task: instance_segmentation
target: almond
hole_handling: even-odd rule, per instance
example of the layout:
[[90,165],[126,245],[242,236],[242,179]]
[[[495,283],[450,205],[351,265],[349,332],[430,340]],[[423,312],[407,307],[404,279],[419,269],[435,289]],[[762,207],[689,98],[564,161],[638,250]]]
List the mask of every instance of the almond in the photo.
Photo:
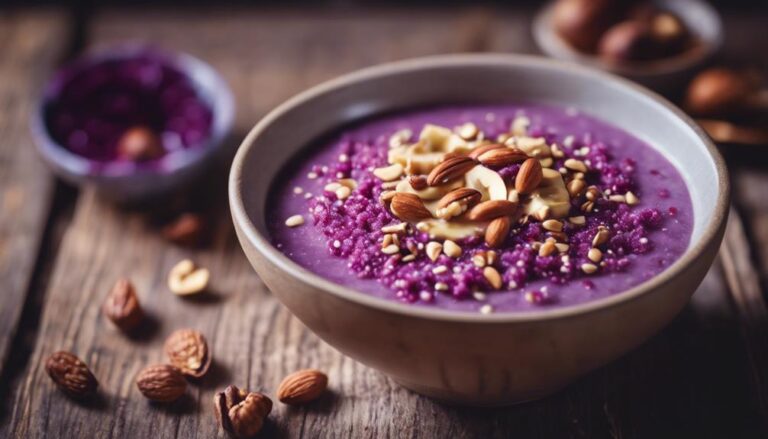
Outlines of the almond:
[[481,154],[477,157],[478,161],[485,166],[499,168],[507,166],[512,164],[524,162],[528,157],[525,153],[515,148],[504,147],[504,148],[492,149]]
[[511,218],[507,216],[504,216],[493,219],[487,226],[485,233],[485,241],[488,246],[492,248],[496,248],[502,245],[509,233],[512,223]]
[[482,194],[477,190],[469,188],[459,188],[450,192],[441,198],[438,203],[438,208],[444,208],[454,202],[458,202],[467,206],[472,206],[481,200]]
[[513,215],[517,207],[516,203],[506,200],[489,200],[478,204],[469,210],[467,217],[472,221],[488,221],[499,217]]
[[519,194],[528,194],[534,191],[542,181],[543,175],[542,167],[538,159],[531,158],[526,160],[523,163],[515,179],[515,188]]
[[162,402],[171,402],[183,395],[186,389],[187,383],[180,371],[172,366],[164,364],[159,364],[145,368],[137,375],[136,382],[137,387],[142,394],[147,398],[153,401]]
[[390,208],[393,214],[404,221],[413,222],[417,222],[423,219],[430,218],[432,217],[431,213],[427,210],[422,201],[417,195],[408,193],[396,193],[391,201]]
[[478,157],[486,152],[497,149],[506,148],[505,144],[499,143],[492,143],[494,144],[489,144],[478,147],[472,150],[467,156],[473,159],[477,159]]
[[462,176],[476,165],[476,161],[470,157],[464,156],[452,156],[437,165],[429,174],[427,178],[427,181],[430,186],[434,186],[446,183]]
[[84,362],[74,355],[65,351],[60,351],[51,355],[46,362],[45,367],[47,373],[57,386],[65,393],[71,397],[79,399],[85,398],[95,393],[98,386],[97,380],[93,375]]
[[204,336],[198,331],[191,329],[181,329],[172,333],[167,339],[164,346],[165,353],[169,358],[171,364],[178,369],[185,375],[195,378],[201,378],[208,370],[212,361],[207,342]]
[[102,307],[103,314],[108,318],[121,330],[125,332],[130,332],[137,328],[143,318],[143,312],[138,300],[135,290],[131,282],[126,279],[119,279],[110,292]]
[[419,191],[427,188],[428,186],[427,180],[425,176],[421,175],[414,175],[409,177],[409,183],[414,190]]
[[293,373],[284,378],[279,387],[277,393],[278,399],[285,404],[293,405],[297,405],[310,402],[318,398],[327,388],[328,378],[323,372],[313,369],[305,369]]

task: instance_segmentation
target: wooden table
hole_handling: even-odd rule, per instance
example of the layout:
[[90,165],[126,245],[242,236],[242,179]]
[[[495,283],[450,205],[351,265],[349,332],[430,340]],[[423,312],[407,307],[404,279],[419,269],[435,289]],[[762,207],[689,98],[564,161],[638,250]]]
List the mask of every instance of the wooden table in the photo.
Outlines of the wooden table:
[[[401,388],[382,375],[343,356],[319,340],[273,298],[246,261],[235,238],[226,205],[225,172],[211,175],[207,190],[190,193],[194,205],[205,208],[212,217],[210,244],[193,251],[166,243],[147,213],[122,209],[101,200],[90,190],[77,190],[54,179],[35,154],[28,130],[28,116],[41,83],[57,64],[90,47],[128,39],[151,41],[200,56],[221,71],[236,92],[238,112],[232,143],[238,143],[255,121],[274,105],[302,89],[345,72],[376,63],[427,54],[467,51],[535,52],[528,27],[532,11],[521,9],[464,8],[348,10],[164,9],[141,8],[98,10],[90,14],[71,14],[61,8],[0,11],[0,285],[1,437],[167,437],[194,438],[223,437],[214,420],[211,402],[214,392],[231,383],[272,394],[283,375],[300,367],[315,367],[328,371],[333,392],[312,407],[292,409],[277,403],[263,437],[451,437],[625,438],[696,437],[728,438],[768,436],[768,316],[762,293],[768,274],[768,169],[764,151],[727,149],[734,184],[734,207],[720,257],[687,308],[664,331],[633,352],[545,400],[499,409],[470,409],[442,406]],[[210,374],[181,400],[165,407],[150,404],[137,392],[133,377],[146,364],[163,361],[162,343],[171,330],[192,326],[204,332],[212,345],[215,364]],[[89,364],[101,383],[101,397],[88,403],[75,403],[56,390],[43,369],[45,357],[59,348],[75,352]],[[98,310],[110,287],[120,275],[132,278],[152,322],[141,338],[129,339],[114,330]],[[726,15],[728,57],[767,66],[768,40],[761,36],[768,14]],[[213,294],[200,301],[179,300],[164,287],[168,268],[186,256],[213,270]]]

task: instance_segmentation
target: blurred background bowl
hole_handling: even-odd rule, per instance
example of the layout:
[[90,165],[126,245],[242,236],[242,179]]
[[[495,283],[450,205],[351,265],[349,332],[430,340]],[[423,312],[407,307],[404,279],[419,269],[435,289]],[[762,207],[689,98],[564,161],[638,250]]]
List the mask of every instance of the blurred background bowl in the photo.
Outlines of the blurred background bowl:
[[622,76],[661,92],[669,92],[682,85],[699,69],[709,61],[722,45],[723,33],[720,16],[708,3],[698,0],[662,0],[652,2],[657,8],[674,13],[682,21],[696,40],[696,45],[679,54],[660,59],[622,63],[610,62],[593,53],[589,53],[579,50],[561,36],[555,29],[554,20],[556,1],[552,1],[542,8],[535,18],[532,28],[535,42],[543,53],[551,57],[602,69]]
[[[219,157],[226,155],[226,140],[232,127],[235,107],[233,97],[228,85],[210,65],[192,56],[139,44],[125,44],[106,48],[87,54],[63,67],[54,74],[44,88],[31,120],[33,136],[40,154],[55,174],[71,184],[92,186],[103,196],[122,203],[134,203],[161,198],[190,184],[216,163]],[[56,140],[48,121],[48,113],[52,105],[57,102],[72,79],[110,62],[132,60],[152,60],[177,71],[193,90],[197,99],[210,110],[211,118],[207,134],[190,146],[168,151],[159,158],[144,162],[125,160],[95,160],[76,153]]]

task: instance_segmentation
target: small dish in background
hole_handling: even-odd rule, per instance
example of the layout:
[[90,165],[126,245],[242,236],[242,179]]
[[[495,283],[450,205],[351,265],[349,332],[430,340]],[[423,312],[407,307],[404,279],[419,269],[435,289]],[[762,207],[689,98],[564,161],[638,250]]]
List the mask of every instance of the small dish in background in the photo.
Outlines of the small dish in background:
[[[719,16],[713,8],[701,0],[669,0],[651,1],[639,6],[620,8],[623,3],[610,0],[556,0],[545,6],[535,19],[533,27],[534,39],[544,54],[554,58],[575,62],[615,73],[659,91],[669,91],[682,84],[718,51],[722,43],[722,24]],[[661,52],[649,44],[638,23],[650,20],[652,14],[664,32],[674,29],[680,30],[685,37],[675,41],[666,41]],[[560,20],[560,30],[556,25],[556,20]]]
[[208,64],[189,55],[169,52],[142,45],[124,45],[105,49],[79,58],[56,72],[45,87],[40,101],[32,117],[32,129],[40,154],[57,175],[73,184],[94,186],[101,194],[120,202],[138,202],[159,197],[184,187],[202,174],[223,150],[224,141],[231,128],[234,114],[234,100],[227,84]]

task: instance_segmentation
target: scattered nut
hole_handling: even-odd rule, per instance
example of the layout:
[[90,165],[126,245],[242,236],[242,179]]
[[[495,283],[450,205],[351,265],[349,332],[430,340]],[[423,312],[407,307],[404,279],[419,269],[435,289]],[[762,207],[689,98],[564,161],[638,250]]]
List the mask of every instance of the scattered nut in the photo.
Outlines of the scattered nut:
[[164,347],[165,352],[169,359],[171,364],[179,370],[182,374],[195,378],[201,378],[208,370],[212,360],[206,339],[200,332],[192,329],[181,329],[172,333],[166,340]]
[[548,219],[550,220],[545,220],[542,224],[543,228],[548,231],[559,232],[563,231],[563,224],[561,221],[554,219]]
[[207,288],[210,276],[209,270],[196,267],[193,261],[186,259],[176,264],[170,271],[168,279],[168,287],[174,294],[182,296],[196,294],[202,292]]
[[139,391],[147,398],[153,401],[162,402],[171,402],[182,396],[186,389],[187,383],[180,371],[173,366],[162,364],[147,367],[138,374],[136,380],[136,384]]
[[220,426],[224,430],[235,437],[241,439],[253,438],[262,428],[267,417],[272,409],[272,401],[266,396],[260,393],[244,391],[230,384],[223,392],[218,392],[214,397],[214,412]]
[[443,250],[444,254],[452,258],[457,258],[461,256],[462,252],[462,248],[452,240],[445,240],[443,244]]
[[591,248],[588,252],[588,257],[592,262],[599,263],[602,258],[602,253],[599,249],[595,248]]
[[588,274],[592,274],[596,272],[598,267],[596,265],[589,263],[585,263],[581,265],[581,269],[584,273]]
[[584,172],[584,173],[588,172],[588,168],[584,162],[576,159],[568,158],[570,159],[565,160],[564,165],[567,169],[580,172]]
[[285,221],[285,225],[289,227],[296,227],[304,224],[304,219],[302,215],[297,214],[290,217]]
[[503,244],[509,234],[512,224],[510,217],[502,216],[492,220],[488,225],[485,232],[484,238],[487,245],[492,248],[498,248]]
[[607,229],[600,229],[595,235],[593,239],[592,244],[593,247],[597,247],[607,242],[610,236],[610,235]]
[[417,195],[409,193],[403,193],[399,192],[394,194],[390,205],[390,209],[395,216],[404,221],[413,222],[417,222],[423,219],[431,218],[432,214],[427,210],[422,201]]
[[156,159],[164,154],[164,150],[160,138],[151,128],[143,126],[137,126],[127,130],[119,139],[117,143],[117,155],[123,159],[140,162]]
[[427,255],[433,262],[437,260],[442,252],[443,246],[440,242],[432,241],[426,244],[426,251]]
[[84,362],[74,355],[65,351],[58,351],[50,356],[46,362],[45,368],[47,373],[57,386],[66,394],[71,397],[78,399],[86,398],[96,393],[98,382]]
[[199,244],[203,235],[204,225],[204,221],[201,215],[194,213],[184,213],[179,216],[169,224],[162,228],[162,236],[169,241],[183,246],[187,246],[191,247]]
[[119,329],[125,332],[130,332],[136,328],[143,318],[143,312],[133,286],[129,280],[125,279],[119,279],[113,287],[102,306],[102,311],[106,317],[110,319]]
[[639,199],[633,192],[629,191],[625,194],[626,203],[631,206],[633,206],[639,204],[640,200]]
[[502,280],[501,276],[495,268],[491,266],[486,266],[483,270],[483,274],[485,278],[493,288],[499,290],[502,286]]
[[386,167],[378,168],[374,169],[373,174],[381,180],[386,182],[391,181],[398,179],[403,175],[404,169],[402,165],[398,163],[396,163]]
[[289,405],[297,405],[310,402],[318,398],[327,389],[328,377],[323,372],[313,369],[305,369],[293,373],[284,378],[278,388],[277,395],[279,401]]

